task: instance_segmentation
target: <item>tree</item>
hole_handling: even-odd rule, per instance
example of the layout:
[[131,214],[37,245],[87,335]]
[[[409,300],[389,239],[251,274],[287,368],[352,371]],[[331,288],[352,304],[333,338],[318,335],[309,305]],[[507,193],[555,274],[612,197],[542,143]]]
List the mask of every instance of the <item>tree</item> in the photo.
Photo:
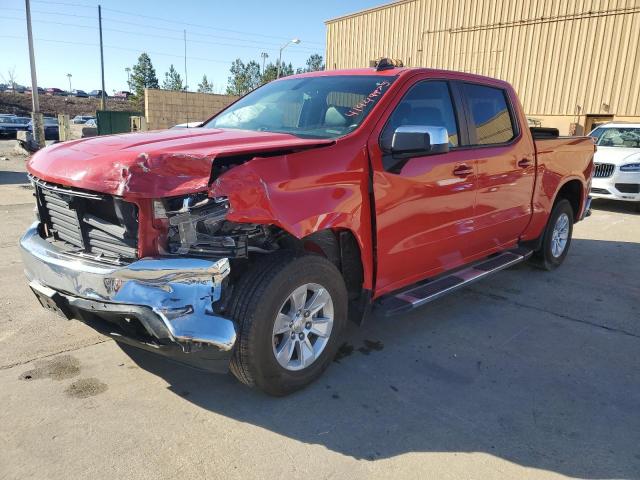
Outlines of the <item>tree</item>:
[[182,80],[180,75],[171,63],[169,71],[165,73],[165,78],[163,84],[163,89],[168,90],[181,91],[184,89]]
[[[276,79],[277,78],[278,62],[277,60],[275,63],[270,63],[266,65],[265,70],[262,76],[262,85]],[[280,77],[285,77],[293,74],[294,70],[291,63],[287,64],[283,63],[281,68]]]
[[226,91],[228,95],[244,95],[256,88],[261,84],[260,65],[255,61],[250,61],[246,64],[243,63],[241,59],[237,58],[232,64],[230,71],[231,74],[228,78],[228,83]]
[[321,71],[325,69],[324,61],[322,55],[316,54],[312,54],[306,61],[307,68],[304,70],[307,72]]
[[213,84],[209,82],[206,75],[203,75],[202,81],[198,85],[198,89],[197,91],[201,93],[212,93],[213,91]]
[[149,56],[147,53],[142,53],[138,59],[138,63],[134,65],[132,70],[133,72],[130,78],[130,83],[135,97],[139,99],[143,97],[145,88],[159,88],[159,84],[156,73]]

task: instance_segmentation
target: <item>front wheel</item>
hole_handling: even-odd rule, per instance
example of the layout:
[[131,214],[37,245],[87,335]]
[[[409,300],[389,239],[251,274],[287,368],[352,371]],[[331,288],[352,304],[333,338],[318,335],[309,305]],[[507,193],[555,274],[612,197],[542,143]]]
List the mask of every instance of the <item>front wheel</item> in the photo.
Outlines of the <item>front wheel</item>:
[[570,245],[572,237],[574,218],[574,214],[573,209],[569,201],[565,199],[560,199],[553,208],[546,227],[541,248],[534,255],[533,259],[535,264],[540,267],[547,270],[553,270],[560,266],[566,258]]
[[238,338],[230,365],[231,372],[242,382],[250,386],[256,386],[269,394],[279,396],[288,394],[307,385],[320,376],[335,356],[347,318],[347,292],[342,276],[336,267],[325,258],[315,255],[296,256],[292,251],[272,254],[258,262],[248,271],[236,286],[236,294],[231,306],[231,313],[238,326]]

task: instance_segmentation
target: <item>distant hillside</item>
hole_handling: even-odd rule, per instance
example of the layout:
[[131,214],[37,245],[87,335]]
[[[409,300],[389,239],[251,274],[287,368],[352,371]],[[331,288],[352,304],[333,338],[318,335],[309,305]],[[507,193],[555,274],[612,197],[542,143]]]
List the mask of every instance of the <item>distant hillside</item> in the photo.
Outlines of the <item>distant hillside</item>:
[[[77,115],[95,115],[96,111],[99,106],[99,99],[89,98],[83,98],[41,95],[39,96],[40,106],[40,110],[47,116],[55,116],[59,114],[68,114],[71,118]],[[21,116],[29,116],[32,108],[32,100],[31,95],[27,94],[0,92],[0,113],[9,113]],[[143,111],[142,105],[137,105],[132,101],[121,99],[107,99],[107,109],[121,111],[129,110],[136,111]]]

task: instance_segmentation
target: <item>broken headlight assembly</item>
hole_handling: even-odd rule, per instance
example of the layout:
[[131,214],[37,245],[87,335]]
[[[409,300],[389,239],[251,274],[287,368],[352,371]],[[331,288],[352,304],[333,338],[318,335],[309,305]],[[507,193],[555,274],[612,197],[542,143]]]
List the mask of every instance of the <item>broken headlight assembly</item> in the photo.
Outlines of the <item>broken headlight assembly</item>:
[[260,225],[230,222],[226,220],[227,213],[229,209],[229,200],[225,197],[209,198],[205,192],[203,193],[154,201],[154,219],[165,219],[168,225],[167,246],[167,254],[200,257],[208,257],[247,258],[249,250],[255,249],[263,249],[260,247],[252,247],[253,242],[263,246],[268,236],[268,227]]

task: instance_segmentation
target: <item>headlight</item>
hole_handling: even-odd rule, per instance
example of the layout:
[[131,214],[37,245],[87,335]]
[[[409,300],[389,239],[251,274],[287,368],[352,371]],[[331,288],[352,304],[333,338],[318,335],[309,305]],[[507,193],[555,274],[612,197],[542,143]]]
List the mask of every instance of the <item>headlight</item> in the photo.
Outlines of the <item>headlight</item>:
[[640,172],[640,163],[632,163],[630,164],[623,165],[620,167],[620,171],[625,172]]

